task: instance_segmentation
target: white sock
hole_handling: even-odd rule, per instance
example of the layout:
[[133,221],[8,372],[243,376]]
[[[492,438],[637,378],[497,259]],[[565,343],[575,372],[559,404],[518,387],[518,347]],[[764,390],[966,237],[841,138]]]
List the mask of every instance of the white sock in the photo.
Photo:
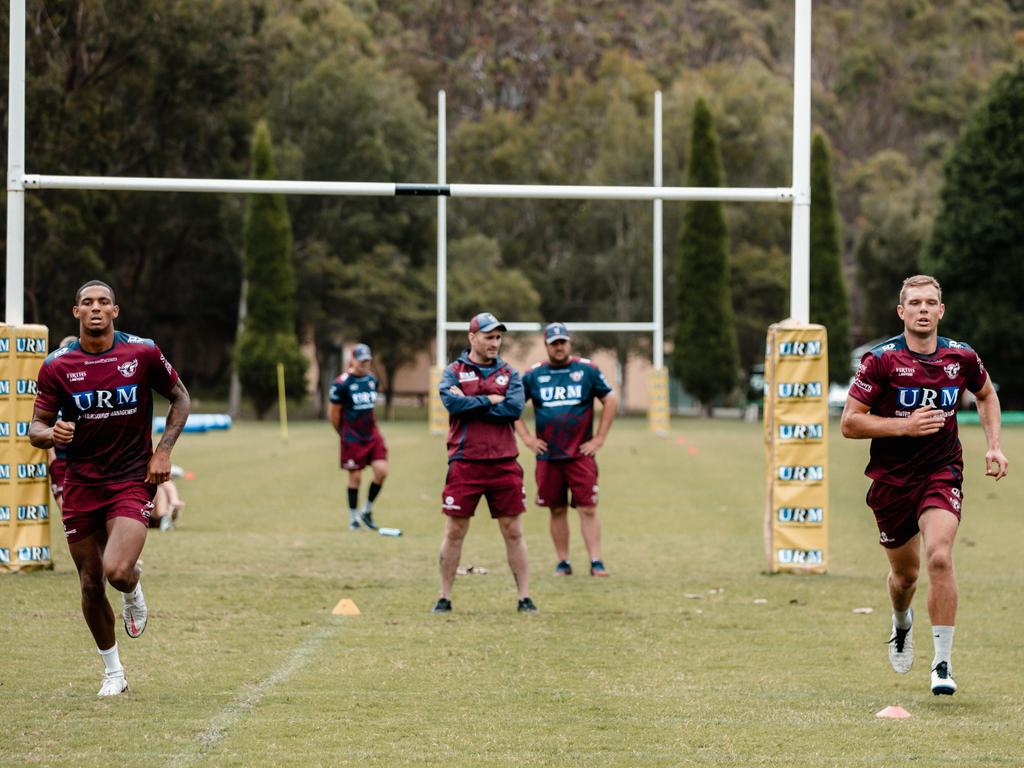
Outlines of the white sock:
[[894,611],[893,614],[895,625],[898,629],[909,629],[912,625],[912,609],[909,608],[905,611]]
[[358,511],[355,509],[351,509],[349,510],[350,514],[350,520],[353,521],[358,521]]
[[105,673],[110,674],[119,673],[123,674],[123,667],[119,659],[118,646],[115,641],[114,647],[106,650],[97,649],[103,661],[105,668]]
[[373,506],[373,502],[368,499],[364,502],[362,513],[367,514],[372,513]]
[[137,583],[135,588],[129,592],[124,592],[122,593],[125,603],[131,604],[135,604],[141,596],[141,580],[137,582]]
[[934,658],[932,664],[932,670],[940,663],[944,661],[951,670],[951,654],[955,627],[951,625],[933,625]]

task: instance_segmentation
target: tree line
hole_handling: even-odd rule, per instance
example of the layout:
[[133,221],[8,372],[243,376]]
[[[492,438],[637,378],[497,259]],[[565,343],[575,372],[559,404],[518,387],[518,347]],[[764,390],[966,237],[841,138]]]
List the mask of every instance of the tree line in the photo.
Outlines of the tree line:
[[[625,13],[619,4],[349,0],[30,1],[28,5],[28,172],[242,178],[253,174],[254,127],[264,120],[278,177],[354,181],[430,181],[436,178],[435,101],[438,87],[449,91],[448,179],[456,182],[649,185],[652,177],[651,127],[654,90],[665,93],[665,185],[684,185],[703,160],[692,144],[701,108],[712,117],[724,186],[785,186],[790,178],[792,3],[766,0],[637,1]],[[932,237],[933,225],[957,203],[942,172],[958,137],[1000,73],[1010,77],[1020,53],[1023,10],[1005,1],[862,0],[814,4],[815,169],[827,168],[815,181],[813,281],[847,293],[812,290],[812,316],[826,320],[836,350],[896,332],[895,295],[902,276],[952,261]],[[101,276],[117,286],[126,328],[157,337],[198,391],[226,392],[236,350],[247,200],[240,196],[45,191],[27,194],[26,315],[62,334],[70,329],[69,298],[85,278]],[[651,315],[650,205],[606,202],[458,200],[449,205],[450,317],[467,317],[484,306],[501,316],[571,321],[647,319]],[[297,197],[286,199],[295,299],[289,313],[293,338],[311,343],[322,366],[329,366],[341,339],[371,338],[389,374],[432,339],[436,225],[432,199]],[[789,208],[778,204],[721,205],[724,302],[723,329],[735,340],[726,393],[762,358],[765,328],[788,311]],[[665,204],[666,297],[684,297],[698,282],[681,256],[687,220],[700,205]],[[1012,397],[1015,351],[988,349],[977,335],[994,320],[971,326],[966,305],[949,313],[949,331],[966,330]],[[987,303],[986,285],[970,267],[948,273],[947,295],[965,305]],[[649,353],[649,340],[632,335],[594,334],[585,343],[614,350],[620,361]],[[665,303],[669,327],[685,326],[677,301]],[[1022,303],[1002,302],[1007,324]],[[846,378],[840,359],[832,377]]]

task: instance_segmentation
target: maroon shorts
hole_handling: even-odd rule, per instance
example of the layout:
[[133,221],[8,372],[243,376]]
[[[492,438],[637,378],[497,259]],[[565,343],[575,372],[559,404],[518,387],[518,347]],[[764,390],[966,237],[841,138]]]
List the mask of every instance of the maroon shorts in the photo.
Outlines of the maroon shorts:
[[481,496],[486,496],[492,518],[516,516],[526,511],[524,476],[523,469],[514,458],[484,461],[454,461],[450,463],[442,496],[442,510],[447,516],[468,518],[473,516]]
[[947,510],[959,520],[963,501],[962,486],[962,474],[958,468],[946,467],[925,478],[918,484],[911,486],[898,486],[876,481],[872,482],[867,495],[867,502],[873,511],[879,528],[881,545],[887,548],[899,548],[920,531],[918,521],[921,514],[927,509],[936,508]]
[[48,471],[50,478],[51,488],[55,498],[61,498],[64,488],[64,481],[67,465],[66,459],[56,458],[49,464]]
[[596,507],[598,498],[598,471],[596,459],[592,456],[580,456],[567,460],[537,460],[535,474],[537,489],[536,504],[543,507],[562,508],[567,506],[569,489],[572,493],[571,507]]
[[148,527],[153,507],[152,500],[156,491],[155,485],[137,481],[128,481],[97,486],[89,485],[65,484],[62,519],[68,543],[75,543],[105,528],[107,520],[118,517],[127,517],[138,521]]
[[346,470],[357,470],[362,469],[375,461],[387,459],[387,446],[382,435],[377,435],[368,442],[347,442],[343,440],[341,444],[340,467]]

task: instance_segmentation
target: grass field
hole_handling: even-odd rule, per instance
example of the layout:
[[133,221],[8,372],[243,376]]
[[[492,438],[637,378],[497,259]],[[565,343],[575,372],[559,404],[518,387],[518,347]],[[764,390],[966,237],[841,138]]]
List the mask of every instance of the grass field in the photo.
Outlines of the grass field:
[[[997,485],[983,476],[983,435],[977,426],[963,429],[967,468],[965,516],[956,551],[961,600],[954,656],[958,695],[933,698],[928,688],[929,638],[922,590],[917,597],[919,662],[908,676],[892,673],[886,655],[889,615],[876,528],[864,504],[866,442],[843,441],[833,424],[829,574],[816,577],[762,575],[763,449],[759,424],[678,420],[668,438],[650,437],[641,422],[620,421],[600,456],[605,555],[611,579],[555,578],[545,511],[532,508],[525,519],[537,616],[518,615],[497,524],[478,514],[467,539],[462,563],[486,566],[490,573],[457,578],[450,618],[428,613],[437,593],[436,560],[442,525],[439,498],[445,463],[442,443],[418,423],[385,424],[393,471],[376,508],[381,523],[405,529],[401,539],[344,531],[342,474],[336,467],[336,439],[323,424],[292,424],[290,443],[282,445],[275,425],[241,424],[228,433],[183,436],[174,459],[197,476],[180,484],[187,503],[178,531],[151,534],[143,559],[151,625],[139,641],[117,632],[131,691],[110,701],[96,699],[102,668],[79,611],[77,581],[60,533],[55,530],[56,571],[0,577],[0,719],[7,732],[0,745],[0,765],[149,766],[734,766],[1003,766],[1024,764],[1024,614],[1021,610],[1024,493],[1017,472]],[[1012,463],[1024,462],[1024,428],[1007,428],[1003,446]],[[894,703],[914,714],[908,721],[878,721],[874,713]],[[352,598],[363,614],[350,618],[330,615],[340,598]],[[574,560],[581,567],[586,558],[573,520]]]

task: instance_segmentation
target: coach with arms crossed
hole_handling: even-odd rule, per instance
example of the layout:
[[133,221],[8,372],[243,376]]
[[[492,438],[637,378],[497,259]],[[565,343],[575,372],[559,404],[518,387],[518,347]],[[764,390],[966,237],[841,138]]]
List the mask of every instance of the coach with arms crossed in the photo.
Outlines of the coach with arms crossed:
[[932,694],[952,695],[958,690],[952,676],[951,655],[958,596],[951,555],[964,501],[962,490],[963,459],[957,424],[957,408],[964,390],[974,392],[987,443],[986,474],[998,480],[1007,474],[1008,462],[1000,447],[1000,407],[998,397],[978,354],[965,343],[938,336],[937,329],[944,312],[940,285],[934,277],[919,275],[904,280],[896,312],[904,323],[904,333],[865,353],[850,389],[840,425],[845,438],[871,438],[870,461],[864,473],[873,480],[866,499],[875,514],[880,540],[889,561],[888,589],[894,612],[888,656],[896,673],[909,672],[914,658],[912,602],[919,574],[922,537],[929,579],[927,606],[933,632],[934,655],[931,667]]
[[464,539],[481,496],[486,496],[491,516],[497,520],[505,542],[508,561],[517,586],[519,612],[532,613],[538,610],[529,596],[527,547],[522,532],[520,516],[526,510],[522,468],[516,460],[518,452],[513,425],[524,409],[524,390],[519,374],[498,356],[506,327],[490,313],[480,313],[471,320],[468,337],[470,347],[445,369],[440,385],[440,396],[451,417],[447,441],[449,465],[442,500],[442,510],[446,517],[444,536],[439,557],[440,595],[433,609],[436,614],[452,611],[451,594]]

